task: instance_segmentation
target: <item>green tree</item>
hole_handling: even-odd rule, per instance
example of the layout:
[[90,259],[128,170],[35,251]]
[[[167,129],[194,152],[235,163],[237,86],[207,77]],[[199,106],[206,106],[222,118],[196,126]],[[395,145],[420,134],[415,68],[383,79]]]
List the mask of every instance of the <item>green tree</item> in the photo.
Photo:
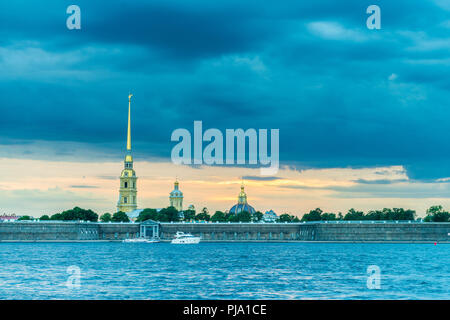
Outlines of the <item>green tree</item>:
[[415,210],[407,209],[409,210],[405,210],[404,217],[405,218],[401,220],[415,220],[416,216],[416,212]]
[[55,213],[57,214],[53,214],[50,218],[52,220],[63,220],[63,217],[61,213]]
[[62,212],[60,216],[57,217],[61,218],[56,220],[79,220],[90,221],[94,222],[98,221],[98,216],[96,213],[89,209],[84,209],[77,207],[72,208],[74,209],[70,209]]
[[50,220],[50,217],[47,215],[43,215],[38,219],[42,221]]
[[344,218],[344,220],[364,220],[364,213],[361,211],[356,211],[355,209],[351,208],[347,213]]
[[158,213],[156,209],[147,208],[140,212],[140,213],[137,219],[135,220],[138,222],[142,222],[147,220],[151,220],[158,221]]
[[130,221],[126,213],[121,211],[117,211],[119,212],[114,213],[112,217],[112,221],[115,222],[128,222]]
[[229,213],[227,213],[226,216],[226,221],[231,222],[239,222],[239,220],[237,214]]
[[216,222],[222,222],[226,221],[226,217],[224,212],[220,211],[216,211],[212,217],[211,216],[211,221]]
[[324,221],[332,221],[337,220],[336,215],[335,213],[322,213],[321,216],[321,220]]
[[109,213],[104,213],[100,218],[101,221],[104,222],[111,222],[112,220],[112,215]]
[[382,212],[383,216],[382,220],[395,220],[395,215],[392,209],[388,208],[383,208]]
[[17,219],[23,221],[28,220],[32,220],[33,218],[27,215],[23,215],[25,216],[21,216],[21,217]]
[[252,217],[250,213],[246,211],[242,211],[237,214],[237,220],[241,222],[250,222]]
[[188,209],[190,210],[185,210],[184,213],[184,220],[189,221],[189,220],[193,220],[194,219],[196,214],[195,210],[192,210]]
[[392,214],[393,220],[414,220],[415,216],[415,211],[413,210],[408,209],[406,210],[402,208],[393,208],[392,211],[393,212]]
[[437,206],[433,206],[426,210],[427,215],[424,220],[426,222],[450,222],[450,213],[444,210],[443,211],[443,206],[439,205]]
[[207,211],[203,210],[201,211],[203,212],[201,212],[195,216],[195,220],[200,220],[209,221],[210,219],[210,217]]
[[261,221],[263,217],[263,213],[259,211],[256,211],[253,215],[253,220],[256,222]]
[[172,221],[174,222],[179,221],[179,215],[177,210],[172,206],[160,210],[158,214],[158,220],[167,222],[168,221]]
[[[315,208],[317,209],[312,210],[308,213],[303,215],[301,220],[304,221],[320,221],[321,219],[321,215],[323,211],[319,208]],[[281,216],[280,217],[281,219]]]
[[169,218],[167,214],[163,211],[161,209],[158,213],[156,220],[156,221],[165,222],[169,222]]
[[366,218],[368,220],[376,220],[374,221],[380,220],[384,220],[384,215],[383,211],[377,210],[371,210],[367,213]]
[[294,216],[287,214],[289,213],[283,213],[285,214],[281,214],[278,221],[281,222],[292,222],[292,221],[294,217]]

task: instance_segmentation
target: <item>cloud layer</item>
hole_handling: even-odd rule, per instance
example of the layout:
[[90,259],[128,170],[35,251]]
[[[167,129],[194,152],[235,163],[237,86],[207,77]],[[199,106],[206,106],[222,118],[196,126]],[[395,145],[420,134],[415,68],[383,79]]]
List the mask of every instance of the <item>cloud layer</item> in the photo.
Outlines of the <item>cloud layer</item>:
[[[445,1],[378,1],[382,19],[382,30],[367,30],[366,25],[366,4],[356,0],[341,2],[323,0],[312,3],[307,1],[269,2],[245,1],[109,1],[105,4],[82,0],[78,1],[82,16],[82,30],[66,29],[66,3],[54,0],[43,3],[16,2],[0,3],[0,156],[14,158],[72,160],[83,161],[121,159],[125,142],[127,95],[130,90],[134,93],[133,110],[133,140],[136,159],[168,162],[173,145],[170,141],[171,131],[180,127],[192,130],[193,120],[202,120],[205,128],[280,128],[280,163],[297,168],[355,168],[403,166],[409,179],[425,182],[450,177],[450,132],[448,128],[450,92],[450,9]],[[383,183],[361,182],[367,188],[387,188]]]

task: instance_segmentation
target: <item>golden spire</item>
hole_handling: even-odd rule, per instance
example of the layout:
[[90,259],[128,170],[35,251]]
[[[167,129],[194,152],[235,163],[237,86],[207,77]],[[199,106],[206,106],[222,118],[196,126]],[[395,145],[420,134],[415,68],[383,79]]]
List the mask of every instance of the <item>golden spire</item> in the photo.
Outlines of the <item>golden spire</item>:
[[246,204],[247,202],[247,196],[244,190],[244,183],[242,180],[241,188],[241,192],[239,194],[238,199],[238,203],[241,204]]
[[128,119],[128,123],[127,140],[127,150],[130,151],[131,151],[131,123],[130,125],[131,119],[131,115],[130,117],[131,111],[131,97],[134,96],[130,93],[128,97],[129,98],[129,102]]

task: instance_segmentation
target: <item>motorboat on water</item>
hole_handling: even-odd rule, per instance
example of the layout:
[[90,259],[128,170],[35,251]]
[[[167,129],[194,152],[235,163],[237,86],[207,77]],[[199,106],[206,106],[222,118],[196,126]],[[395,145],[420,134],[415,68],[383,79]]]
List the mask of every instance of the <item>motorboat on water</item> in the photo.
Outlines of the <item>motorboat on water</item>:
[[151,238],[151,239],[141,237],[139,238],[125,239],[124,238],[123,243],[155,243],[160,242],[159,239],[155,238]]
[[194,236],[191,234],[178,231],[177,233],[176,231],[175,238],[170,242],[173,244],[197,244],[199,243],[201,238],[199,237]]

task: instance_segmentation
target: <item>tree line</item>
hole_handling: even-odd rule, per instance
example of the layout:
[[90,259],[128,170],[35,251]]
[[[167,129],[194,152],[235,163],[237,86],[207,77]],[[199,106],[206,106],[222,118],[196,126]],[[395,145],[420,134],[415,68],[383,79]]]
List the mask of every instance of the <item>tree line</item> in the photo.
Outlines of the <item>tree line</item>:
[[303,215],[301,221],[331,221],[342,220],[346,221],[365,220],[375,221],[380,220],[400,220],[398,221],[407,220],[415,220],[416,214],[414,210],[399,208],[385,208],[382,210],[371,210],[366,213],[366,215],[363,211],[359,211],[352,208],[344,215],[340,212],[336,215],[335,213],[331,213],[323,212],[320,208],[316,208],[308,213]]
[[[351,208],[344,216],[340,211],[339,214],[324,212],[319,208],[317,208],[305,214],[301,218],[287,213],[281,214],[278,218],[277,222],[324,221],[362,221],[382,221],[411,221],[416,219],[416,212],[410,209],[396,208],[385,208],[381,210],[371,210],[366,213]],[[169,207],[158,210],[150,208],[145,209],[141,211],[136,221],[141,222],[147,220],[151,220],[163,222],[194,221],[229,222],[261,222],[264,214],[258,211],[253,214],[245,211],[236,214],[232,214],[228,212],[217,211],[212,215],[210,215],[207,208],[203,208],[198,214],[195,210],[187,210],[183,211],[184,218],[174,207]],[[113,213],[105,213],[100,216],[92,210],[75,207],[75,208],[51,215],[43,215],[38,219],[43,221],[48,220],[57,220],[70,221],[79,220],[96,222],[99,220],[102,222],[130,222],[129,218],[126,213],[120,211]],[[426,216],[422,221],[429,222],[450,222],[450,213],[444,209],[440,204],[429,208],[426,212]],[[35,218],[28,216],[23,216],[18,220],[32,220]]]
[[[66,210],[60,213],[56,213],[52,215],[42,215],[38,220],[45,221],[75,221],[79,220],[86,221],[97,222],[99,219],[99,215],[93,211],[89,209],[83,209],[78,207],[74,207],[73,209]],[[120,211],[113,214],[107,213],[103,214],[100,218],[100,221],[107,222],[111,221],[116,222],[128,222],[130,221],[126,213]],[[17,220],[32,220],[34,217],[27,216],[23,216]]]
[[[396,208],[385,208],[381,210],[371,210],[366,213],[351,208],[344,216],[340,211],[339,214],[323,212],[320,208],[316,208],[308,213],[303,215],[301,221],[335,221],[339,220],[348,221],[404,221],[422,220],[422,218],[417,218],[415,211],[410,209]],[[432,206],[426,210],[426,215],[423,219],[424,222],[450,222],[450,213],[444,209],[440,204],[436,206]]]
[[259,211],[253,214],[253,215],[248,212],[244,211],[237,214],[232,214],[227,212],[217,211],[212,215],[210,215],[208,209],[204,208],[198,213],[194,210],[187,210],[183,211],[183,217],[180,217],[178,211],[173,207],[169,207],[158,211],[155,209],[145,209],[142,211],[137,219],[138,222],[144,221],[149,219],[152,220],[164,222],[175,222],[183,220],[186,221],[200,221],[223,222],[245,222],[258,221],[262,219],[263,214]]

